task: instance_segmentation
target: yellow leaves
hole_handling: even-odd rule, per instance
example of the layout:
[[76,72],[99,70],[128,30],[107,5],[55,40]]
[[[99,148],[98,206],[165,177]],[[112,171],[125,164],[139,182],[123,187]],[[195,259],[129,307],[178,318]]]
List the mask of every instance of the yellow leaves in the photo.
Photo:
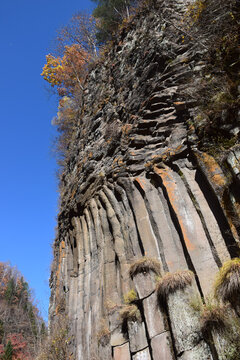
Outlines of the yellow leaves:
[[206,2],[203,0],[198,0],[193,3],[194,4],[189,5],[187,12],[185,17],[190,21],[190,25],[192,25],[199,20],[200,16],[201,16],[203,11],[206,7]]
[[55,57],[49,53],[46,57],[46,63],[43,68],[41,75],[52,87],[57,86],[63,86],[69,89],[74,88],[77,82],[80,86],[83,78],[84,72],[84,66],[89,59],[89,55],[83,49],[79,44],[74,44],[70,46],[65,46],[64,53],[62,57]]
[[41,74],[42,77],[43,75],[44,80],[48,81],[51,85],[52,86],[59,85],[61,84],[60,75],[60,74],[63,70],[62,59],[58,57],[59,58],[56,58],[50,54],[49,53],[46,57],[47,63],[44,65],[43,70]]

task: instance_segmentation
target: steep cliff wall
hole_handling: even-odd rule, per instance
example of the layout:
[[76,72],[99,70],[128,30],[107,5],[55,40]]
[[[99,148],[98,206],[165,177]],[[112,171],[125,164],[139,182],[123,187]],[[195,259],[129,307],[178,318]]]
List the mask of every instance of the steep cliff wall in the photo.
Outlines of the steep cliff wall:
[[183,41],[183,34],[179,27],[186,11],[186,1],[160,1],[140,11],[133,20],[120,32],[118,40],[113,42],[106,57],[92,68],[86,82],[77,127],[70,145],[68,162],[62,176],[60,213],[58,219],[58,234],[54,246],[54,262],[52,267],[50,317],[53,322],[59,311],[65,312],[71,324],[73,359],[103,359],[217,359],[223,356],[226,339],[213,331],[207,337],[203,335],[199,309],[191,305],[196,297],[207,299],[212,290],[215,277],[223,263],[239,255],[239,194],[239,149],[237,144],[226,152],[226,166],[222,167],[211,155],[199,150],[194,124],[199,112],[196,100],[197,86],[201,80],[206,63],[206,47],[195,41]]

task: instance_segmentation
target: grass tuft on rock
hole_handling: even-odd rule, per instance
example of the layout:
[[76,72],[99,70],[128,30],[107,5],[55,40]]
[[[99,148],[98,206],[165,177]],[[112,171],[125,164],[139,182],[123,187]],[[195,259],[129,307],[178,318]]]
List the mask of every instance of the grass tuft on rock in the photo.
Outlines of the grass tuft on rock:
[[174,273],[168,273],[160,279],[160,280],[157,285],[157,293],[160,303],[165,303],[169,295],[177,291],[178,290],[183,290],[189,285],[191,285],[193,280],[194,276],[193,272],[189,270],[181,270],[183,271],[178,271]]
[[221,332],[225,331],[228,325],[228,310],[226,305],[221,305],[218,303],[214,302],[210,300],[205,304],[204,304],[201,310],[200,319],[201,330],[203,334],[207,334],[208,332],[213,330],[217,331],[221,333]]
[[240,258],[236,258],[225,262],[219,272],[216,278],[214,286],[214,291],[216,298],[221,299],[225,303],[229,302],[233,305],[239,303],[240,293]]
[[126,305],[124,306],[123,306],[119,313],[122,320],[123,321],[134,321],[141,322],[141,315],[139,310],[137,306],[135,305]]
[[98,344],[104,346],[106,346],[108,343],[109,345],[111,333],[107,325],[107,323],[105,319],[101,319],[98,333],[97,334]]
[[130,266],[129,273],[130,277],[132,278],[138,274],[140,273],[145,274],[149,273],[151,271],[155,273],[156,275],[160,275],[161,273],[161,267],[160,263],[157,259],[146,257],[144,257],[136,261]]
[[138,297],[136,292],[134,291],[136,290],[131,289],[129,292],[124,295],[124,303],[127,304],[131,304],[135,302],[137,299],[138,301]]

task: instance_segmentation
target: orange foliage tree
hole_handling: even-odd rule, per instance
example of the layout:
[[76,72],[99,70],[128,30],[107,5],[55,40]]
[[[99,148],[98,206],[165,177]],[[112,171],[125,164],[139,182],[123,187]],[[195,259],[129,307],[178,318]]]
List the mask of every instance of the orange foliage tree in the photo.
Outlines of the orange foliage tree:
[[[14,333],[10,335],[7,338],[6,343],[11,342],[12,350],[13,350],[12,355],[12,360],[32,360],[32,357],[28,350],[28,345],[26,341],[23,338],[22,334]],[[0,356],[3,356],[4,352],[6,348],[3,344],[0,344]]]
[[64,165],[65,158],[69,150],[69,142],[74,132],[76,121],[81,108],[82,93],[84,80],[87,73],[88,64],[97,57],[98,50],[96,44],[96,20],[91,16],[85,13],[78,13],[73,16],[68,24],[60,29],[57,36],[54,53],[46,55],[46,63],[43,68],[42,75],[45,80],[51,85],[51,87],[57,89],[57,93],[61,98],[59,102],[58,113],[52,123],[57,126],[59,135],[56,140],[55,145],[55,153],[57,157],[57,161],[60,166]]
[[55,57],[49,53],[46,57],[47,61],[48,62],[44,65],[42,74],[41,74],[46,81],[50,83],[52,87],[57,86],[60,94],[66,92],[72,93],[76,87],[80,87],[82,90],[82,82],[84,78],[86,64],[89,60],[89,56],[87,52],[83,49],[81,45],[77,44],[72,44],[74,45],[68,46],[66,44],[64,53],[62,57]]

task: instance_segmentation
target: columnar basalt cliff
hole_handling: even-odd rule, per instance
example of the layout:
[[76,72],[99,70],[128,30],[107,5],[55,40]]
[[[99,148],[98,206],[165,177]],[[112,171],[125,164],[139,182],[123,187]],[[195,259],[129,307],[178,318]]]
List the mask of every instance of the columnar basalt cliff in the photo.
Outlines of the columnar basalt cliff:
[[[213,156],[199,148],[195,124],[199,111],[196,93],[206,65],[206,48],[203,41],[183,41],[183,33],[180,29],[187,5],[185,0],[157,1],[152,5],[139,11],[132,21],[122,29],[103,60],[94,65],[87,78],[82,98],[81,113],[77,115],[78,123],[69,147],[69,158],[61,180],[61,201],[58,222],[58,232],[54,247],[54,259],[50,283],[52,288],[50,311],[51,322],[61,312],[65,313],[71,325],[71,342],[72,358],[87,360],[104,359],[127,360],[150,359],[154,360],[187,359],[231,359],[225,353],[229,339],[211,325],[210,319],[206,320],[207,305],[203,304],[212,292],[215,278],[224,262],[239,256],[239,162],[240,148],[236,144],[225,152],[225,159],[220,165]],[[238,308],[233,306],[224,311],[233,319]],[[220,311],[223,305],[214,305]],[[237,129],[236,123],[229,130]]]

